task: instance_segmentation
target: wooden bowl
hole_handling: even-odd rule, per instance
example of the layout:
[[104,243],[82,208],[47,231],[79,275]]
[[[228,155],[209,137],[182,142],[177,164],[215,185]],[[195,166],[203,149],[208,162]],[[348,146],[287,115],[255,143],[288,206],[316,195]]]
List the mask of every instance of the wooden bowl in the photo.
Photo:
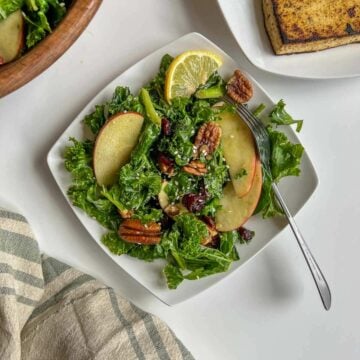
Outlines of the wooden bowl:
[[0,66],[0,98],[19,88],[40,74],[52,64],[71,46],[84,30],[95,14],[103,0],[74,0],[66,15],[59,25],[55,28],[53,32],[40,42],[36,46],[19,58],[5,65]]

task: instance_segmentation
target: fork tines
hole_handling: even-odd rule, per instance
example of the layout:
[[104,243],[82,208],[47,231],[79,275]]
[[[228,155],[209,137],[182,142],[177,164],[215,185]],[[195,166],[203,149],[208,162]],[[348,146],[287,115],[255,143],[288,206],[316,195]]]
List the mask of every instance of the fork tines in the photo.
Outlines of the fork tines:
[[233,100],[227,96],[225,96],[224,101],[231,104],[235,106],[236,111],[249,127],[254,136],[260,157],[263,164],[268,165],[270,158],[270,142],[268,133],[263,123],[255,116],[252,113],[245,105],[237,103]]

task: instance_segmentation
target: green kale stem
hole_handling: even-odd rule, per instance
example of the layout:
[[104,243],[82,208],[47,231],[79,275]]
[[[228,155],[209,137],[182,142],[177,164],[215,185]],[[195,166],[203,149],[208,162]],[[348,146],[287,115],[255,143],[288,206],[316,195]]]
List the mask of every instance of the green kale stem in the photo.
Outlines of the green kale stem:
[[159,115],[157,113],[152,102],[149,92],[144,88],[143,87],[140,91],[140,96],[139,94],[140,99],[144,106],[146,115],[149,119],[151,121],[155,124],[160,126],[161,124],[161,119]]
[[224,86],[222,84],[208,88],[200,89],[195,93],[195,97],[198,99],[206,99],[217,98],[221,97],[225,95],[225,86]]
[[156,123],[150,122],[145,125],[145,127],[140,135],[138,143],[131,155],[131,159],[132,163],[139,163],[143,160],[148,158],[148,154],[151,147],[158,137],[160,133],[160,128]]
[[253,111],[253,115],[257,117],[258,116],[264,111],[266,107],[265,104],[262,103]]

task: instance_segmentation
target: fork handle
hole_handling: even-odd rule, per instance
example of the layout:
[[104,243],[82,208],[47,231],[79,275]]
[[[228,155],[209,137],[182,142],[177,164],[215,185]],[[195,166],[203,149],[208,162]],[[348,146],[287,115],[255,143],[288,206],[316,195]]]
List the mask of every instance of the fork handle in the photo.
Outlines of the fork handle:
[[276,197],[284,212],[286,216],[290,226],[294,234],[301,249],[316,285],[320,295],[323,305],[326,310],[329,310],[331,306],[331,294],[330,289],[325,278],[312,254],[301,233],[295,221],[283,199],[278,187],[275,183],[272,183],[272,188]]

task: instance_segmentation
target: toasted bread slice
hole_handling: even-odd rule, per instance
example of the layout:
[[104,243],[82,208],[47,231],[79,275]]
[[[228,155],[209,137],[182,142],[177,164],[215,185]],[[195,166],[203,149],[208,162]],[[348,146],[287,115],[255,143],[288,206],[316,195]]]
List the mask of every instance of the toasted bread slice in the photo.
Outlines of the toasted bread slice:
[[360,42],[360,0],[263,0],[263,9],[266,29],[272,44],[274,51],[277,55],[317,51],[338,46],[356,42]]

